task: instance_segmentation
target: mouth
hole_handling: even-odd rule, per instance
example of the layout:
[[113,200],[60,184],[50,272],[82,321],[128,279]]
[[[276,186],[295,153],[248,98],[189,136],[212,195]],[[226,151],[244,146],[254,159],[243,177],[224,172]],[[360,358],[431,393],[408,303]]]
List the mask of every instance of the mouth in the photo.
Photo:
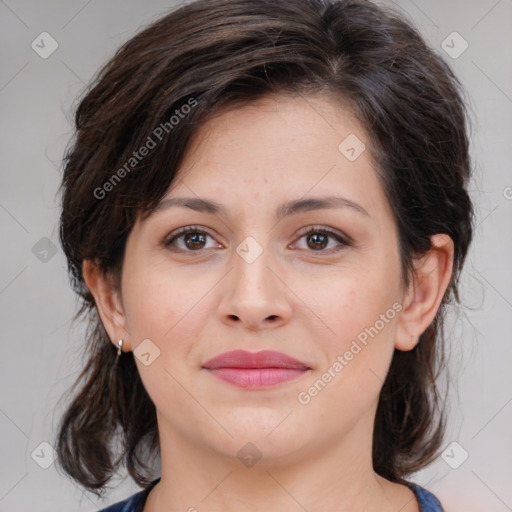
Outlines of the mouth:
[[263,389],[281,384],[299,378],[311,370],[307,364],[280,352],[264,351],[253,353],[241,350],[237,350],[221,354],[205,363],[202,367],[207,370],[215,377],[238,387],[248,389]]

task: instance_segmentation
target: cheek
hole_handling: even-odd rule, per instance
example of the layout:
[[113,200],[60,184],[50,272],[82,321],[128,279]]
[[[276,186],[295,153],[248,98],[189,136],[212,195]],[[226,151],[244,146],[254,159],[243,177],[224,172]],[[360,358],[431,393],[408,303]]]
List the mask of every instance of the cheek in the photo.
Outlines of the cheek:
[[[126,321],[139,374],[152,400],[156,406],[166,410],[170,393],[175,401],[183,407],[187,406],[188,395],[184,393],[178,382],[186,382],[190,372],[194,369],[189,363],[189,354],[193,347],[193,341],[198,339],[201,326],[204,305],[201,299],[206,291],[193,280],[186,278],[178,272],[163,271],[156,267],[151,271],[146,264],[143,273],[133,266],[127,265],[123,291],[126,298],[125,303]],[[150,351],[150,365],[144,364],[143,358],[139,358],[137,354]],[[148,338],[154,345],[148,344]],[[192,388],[187,382],[187,389]]]
[[[396,320],[396,295],[391,285],[384,280],[373,280],[371,276],[362,274],[345,280],[341,280],[325,288],[323,295],[316,297],[317,308],[322,319],[329,328],[321,340],[317,338],[317,343],[322,345],[326,362],[325,366],[319,367],[302,391],[299,403],[308,404],[306,409],[315,415],[324,415],[326,410],[335,411],[349,423],[367,412],[377,400],[394,352],[394,340]],[[326,418],[326,428],[332,428],[333,432],[338,428],[337,421]]]
[[[393,355],[397,313],[396,309],[398,294],[398,283],[392,280],[392,268],[387,275],[383,272],[354,272],[338,280],[332,280],[315,299],[320,317],[329,328],[323,338],[323,349],[325,356],[325,367],[319,368],[312,384],[321,391],[322,398],[314,399],[319,410],[323,407],[338,409],[340,413],[346,414],[348,409],[362,413],[376,400],[388,370]],[[327,384],[324,385],[316,380],[320,379]]]
[[134,265],[127,264],[125,270],[125,276],[123,280],[123,292],[128,332],[133,335],[135,345],[140,339],[149,338],[154,339],[157,344],[168,343],[177,332],[190,327],[190,317],[189,312],[196,311],[205,292],[204,288],[207,284],[193,277],[187,277],[186,273],[175,271],[163,270],[156,266],[152,269],[148,269],[146,265],[142,271]]
[[[354,272],[339,279],[329,279],[324,286],[317,288],[315,294],[310,299],[319,315],[323,319],[335,346],[337,341],[344,343],[353,339],[377,322],[379,331],[387,330],[395,316],[392,306],[399,297],[397,283],[386,277],[373,275],[368,272]],[[385,329],[379,321],[381,315],[385,315]],[[391,309],[390,314],[385,314]]]

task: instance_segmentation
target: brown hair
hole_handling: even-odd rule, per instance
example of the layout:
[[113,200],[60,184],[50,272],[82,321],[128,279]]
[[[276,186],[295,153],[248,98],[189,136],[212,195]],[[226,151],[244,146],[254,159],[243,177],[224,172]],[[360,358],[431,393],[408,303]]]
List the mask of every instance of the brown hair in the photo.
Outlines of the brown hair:
[[[373,438],[373,462],[376,473],[393,481],[402,481],[404,476],[422,468],[437,455],[444,433],[444,407],[435,382],[443,361],[443,317],[445,306],[453,297],[458,303],[457,282],[472,238],[474,210],[466,189],[471,170],[466,125],[468,120],[462,86],[444,60],[428,46],[418,32],[401,13],[364,0],[197,0],[165,15],[124,44],[100,72],[75,111],[76,135],[65,155],[60,240],[66,255],[71,282],[82,303],[75,319],[83,315],[89,320],[85,365],[72,390],[80,386],[62,418],[56,442],[59,465],[84,487],[99,494],[122,463],[139,486],[146,486],[154,476],[151,468],[159,447],[155,408],[142,384],[131,352],[116,360],[116,352],[100,320],[94,300],[82,277],[83,259],[94,260],[118,287],[126,240],[139,212],[151,212],[169,189],[193,134],[206,119],[223,107],[250,102],[266,94],[310,94],[327,91],[350,108],[369,135],[369,149],[398,226],[403,282],[409,283],[414,259],[428,251],[432,234],[447,233],[454,242],[454,261],[452,278],[437,315],[412,352],[396,351],[380,395]],[[141,160],[133,155],[151,139],[157,143]]]

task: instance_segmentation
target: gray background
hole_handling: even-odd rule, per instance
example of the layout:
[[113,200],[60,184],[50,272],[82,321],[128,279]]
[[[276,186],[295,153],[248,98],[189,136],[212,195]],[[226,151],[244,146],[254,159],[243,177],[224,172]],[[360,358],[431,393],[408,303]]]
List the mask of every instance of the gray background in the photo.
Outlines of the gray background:
[[[0,213],[2,260],[0,279],[1,335],[0,462],[0,511],[92,511],[119,500],[139,490],[130,479],[115,479],[118,486],[103,503],[57,472],[51,458],[51,442],[62,406],[58,401],[71,384],[81,364],[77,355],[82,342],[80,326],[72,327],[70,321],[77,304],[68,284],[64,257],[57,239],[59,165],[71,133],[72,103],[101,64],[138,29],[177,4],[169,1],[0,0],[1,74],[0,78],[1,164]],[[439,496],[448,510],[503,512],[512,509],[512,369],[512,273],[510,265],[512,250],[512,179],[511,166],[512,70],[510,55],[512,48],[512,0],[431,0],[422,2],[405,0],[396,3],[451,65],[466,87],[474,124],[471,140],[475,177],[470,190],[476,205],[478,226],[462,280],[462,295],[466,308],[451,308],[449,333],[451,353],[450,389],[450,418],[445,455],[413,478]],[[44,60],[30,46],[45,30],[58,42],[58,49]],[[441,44],[455,30],[470,46],[457,58],[448,55]],[[462,40],[448,38],[452,53],[461,49]]]

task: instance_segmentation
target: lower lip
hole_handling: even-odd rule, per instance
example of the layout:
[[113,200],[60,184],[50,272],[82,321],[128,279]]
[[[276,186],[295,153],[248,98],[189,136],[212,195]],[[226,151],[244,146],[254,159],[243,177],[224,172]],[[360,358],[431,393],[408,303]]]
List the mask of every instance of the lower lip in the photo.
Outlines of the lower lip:
[[251,389],[261,389],[277,385],[298,378],[306,373],[309,369],[261,368],[257,369],[235,368],[219,368],[215,369],[208,369],[213,375],[222,380],[242,388]]

